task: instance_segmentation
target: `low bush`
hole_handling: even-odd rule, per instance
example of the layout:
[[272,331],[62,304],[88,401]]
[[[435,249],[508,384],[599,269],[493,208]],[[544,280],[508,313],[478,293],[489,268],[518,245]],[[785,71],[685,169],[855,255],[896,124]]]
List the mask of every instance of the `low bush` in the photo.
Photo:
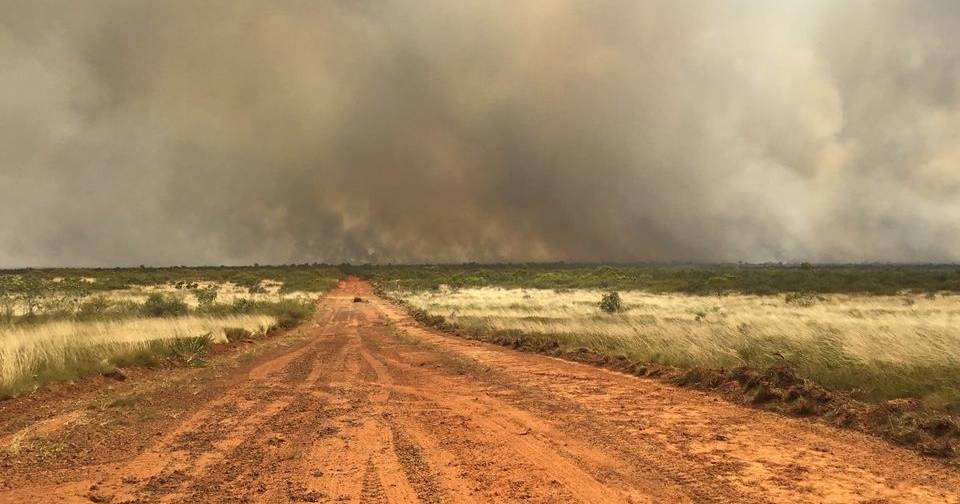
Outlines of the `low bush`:
[[94,296],[81,302],[77,312],[77,318],[81,320],[87,320],[101,318],[105,317],[110,309],[114,305],[110,301],[103,296]]
[[599,308],[603,311],[610,314],[622,312],[624,310],[621,298],[617,291],[611,291],[611,292],[604,294],[599,304]]
[[812,293],[800,292],[795,293],[789,293],[785,295],[784,300],[786,304],[788,304],[803,307],[809,307],[814,305],[819,301],[823,301],[826,299],[821,296],[816,296]]
[[167,296],[155,293],[150,295],[142,307],[143,315],[149,317],[171,317],[187,315],[189,311],[188,305],[182,300],[173,296]]
[[246,314],[251,313],[255,310],[256,304],[255,302],[249,299],[245,298],[239,298],[234,300],[231,308],[234,313],[241,314]]
[[287,329],[295,326],[311,317],[314,311],[313,303],[288,300],[269,304],[264,313],[277,317],[277,323],[276,327],[280,329]]
[[218,291],[214,286],[209,288],[206,288],[194,290],[194,294],[197,299],[198,304],[201,308],[210,306],[214,304],[218,296]]

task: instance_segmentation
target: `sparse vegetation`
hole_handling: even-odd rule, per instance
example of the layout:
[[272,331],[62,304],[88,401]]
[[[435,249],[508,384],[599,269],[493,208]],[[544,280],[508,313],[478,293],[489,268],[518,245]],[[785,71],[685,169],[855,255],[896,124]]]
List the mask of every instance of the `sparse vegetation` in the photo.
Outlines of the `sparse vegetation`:
[[250,339],[272,328],[290,328],[313,314],[315,298],[337,283],[337,271],[327,267],[300,266],[295,267],[229,268],[177,268],[122,270],[28,270],[0,272],[0,398],[20,394],[48,381],[70,380],[91,373],[112,373],[117,368],[130,365],[156,366],[161,364],[198,365],[211,344]]

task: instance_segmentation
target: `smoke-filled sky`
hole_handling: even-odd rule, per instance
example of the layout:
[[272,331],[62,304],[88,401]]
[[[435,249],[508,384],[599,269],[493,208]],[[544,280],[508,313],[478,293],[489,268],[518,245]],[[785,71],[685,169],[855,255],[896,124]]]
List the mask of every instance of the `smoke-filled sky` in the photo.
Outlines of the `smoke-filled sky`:
[[960,255],[960,1],[876,1],[660,0],[628,1],[517,0],[163,0],[0,0],[0,267],[63,265],[207,264],[314,262],[790,260],[833,261],[958,261]]

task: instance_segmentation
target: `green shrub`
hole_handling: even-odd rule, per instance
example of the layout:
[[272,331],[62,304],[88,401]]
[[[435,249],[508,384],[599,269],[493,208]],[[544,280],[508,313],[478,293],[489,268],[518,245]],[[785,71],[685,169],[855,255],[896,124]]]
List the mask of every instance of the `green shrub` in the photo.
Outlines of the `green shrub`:
[[0,293],[0,323],[8,324],[12,324],[16,317],[15,307],[16,301],[13,297],[4,295],[3,293]]
[[186,315],[189,310],[188,305],[180,299],[172,296],[166,296],[156,293],[150,295],[142,308],[144,316],[151,317],[172,317]]
[[276,328],[285,329],[293,327],[312,316],[314,309],[313,304],[308,302],[288,301],[282,301],[282,302],[271,304],[269,309],[265,310],[265,313],[275,316],[277,320]]
[[108,312],[113,305],[114,304],[103,296],[94,296],[81,302],[77,313],[77,317],[84,320],[102,318],[107,315]]
[[133,301],[123,300],[112,304],[107,310],[107,312],[111,318],[121,318],[136,317],[142,315],[143,311],[143,305],[140,304]]
[[238,298],[233,301],[232,307],[232,312],[239,314],[247,314],[253,312],[256,307],[256,303],[249,299],[243,298]]
[[617,291],[611,291],[611,292],[604,294],[599,304],[599,308],[603,311],[610,314],[622,312],[624,310],[620,296]]
[[816,296],[811,293],[803,292],[787,293],[784,298],[785,303],[802,307],[809,307],[815,305],[817,301],[825,300],[822,297]]
[[198,305],[202,308],[208,307],[214,304],[218,295],[218,291],[214,286],[209,288],[197,289],[194,290],[194,294],[198,301]]

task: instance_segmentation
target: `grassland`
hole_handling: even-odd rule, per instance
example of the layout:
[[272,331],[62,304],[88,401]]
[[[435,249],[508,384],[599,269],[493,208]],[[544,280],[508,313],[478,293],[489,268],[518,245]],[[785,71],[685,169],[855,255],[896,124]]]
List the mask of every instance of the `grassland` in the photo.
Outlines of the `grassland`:
[[69,380],[93,373],[111,373],[122,366],[200,365],[210,346],[234,338],[255,338],[273,329],[290,327],[311,315],[315,300],[338,281],[337,270],[322,267],[300,266],[294,267],[125,269],[121,270],[25,270],[0,272],[0,398],[22,394],[46,382]]

